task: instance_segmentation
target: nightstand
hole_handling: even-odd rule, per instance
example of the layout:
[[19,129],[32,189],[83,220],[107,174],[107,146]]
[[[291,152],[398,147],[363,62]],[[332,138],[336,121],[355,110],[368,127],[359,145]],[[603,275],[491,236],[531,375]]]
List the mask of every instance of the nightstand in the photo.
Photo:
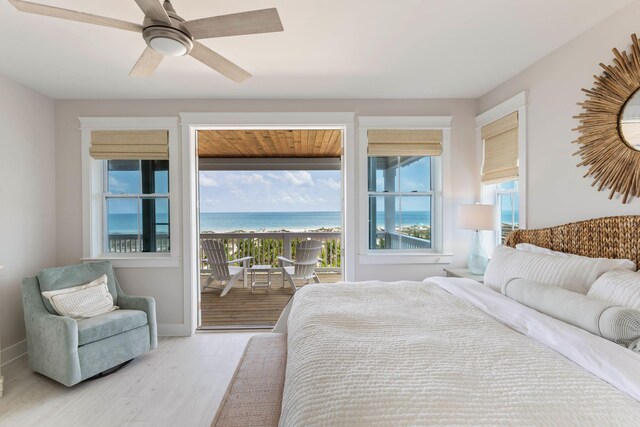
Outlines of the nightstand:
[[481,283],[484,283],[484,276],[482,275],[471,274],[467,268],[452,268],[450,269],[444,269],[447,277],[452,277],[467,278],[472,279]]

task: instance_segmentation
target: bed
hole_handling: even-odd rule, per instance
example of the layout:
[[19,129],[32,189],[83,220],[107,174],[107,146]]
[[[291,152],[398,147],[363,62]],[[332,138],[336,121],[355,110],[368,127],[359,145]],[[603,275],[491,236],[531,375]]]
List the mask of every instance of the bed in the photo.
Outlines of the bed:
[[[368,282],[310,286],[300,289],[275,330],[285,334],[272,334],[279,340],[280,368],[271,370],[261,365],[263,375],[255,375],[256,388],[272,374],[280,379],[262,397],[271,411],[270,421],[253,425],[274,425],[277,418],[280,426],[376,425],[635,425],[640,417],[640,354],[615,343],[537,311],[469,279],[433,277],[421,282]],[[516,231],[508,237],[506,244],[532,243],[545,248],[589,257],[628,258],[640,266],[640,216],[602,218],[538,230]],[[225,400],[214,423],[219,426],[236,425],[227,413],[234,408]],[[238,372],[245,371],[252,358],[244,357]],[[229,396],[239,396],[235,380],[230,386]]]

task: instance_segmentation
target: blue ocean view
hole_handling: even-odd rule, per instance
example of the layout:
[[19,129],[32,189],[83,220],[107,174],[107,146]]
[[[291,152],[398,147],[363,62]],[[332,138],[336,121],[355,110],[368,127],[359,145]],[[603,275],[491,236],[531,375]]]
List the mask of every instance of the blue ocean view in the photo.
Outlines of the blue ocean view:
[[341,217],[340,212],[254,212],[232,213],[220,213],[202,212],[200,215],[200,228],[201,232],[226,232],[242,230],[247,231],[270,231],[274,230],[305,231],[323,228],[341,228]]
[[[341,228],[341,217],[340,212],[258,212],[222,213],[202,212],[200,216],[200,228],[202,232],[226,232],[242,230],[247,231],[269,231],[273,230],[306,231],[324,228]],[[109,217],[109,234],[136,234],[138,229],[138,222],[136,214],[111,213]],[[400,221],[400,214],[396,212],[396,224],[401,222],[404,226],[419,225],[430,225],[430,212],[422,211],[402,212],[402,221]],[[502,212],[502,222],[511,223],[511,212]],[[384,212],[378,212],[377,221],[379,225],[384,225]],[[166,215],[158,214],[158,222],[166,222]],[[518,222],[518,214],[516,213],[516,222]]]
[[[108,224],[108,234],[112,235],[133,234],[138,234],[138,215],[135,213],[109,213]],[[157,223],[168,223],[167,213],[156,213]],[[166,226],[158,226],[157,231],[160,233],[168,233],[168,230]]]

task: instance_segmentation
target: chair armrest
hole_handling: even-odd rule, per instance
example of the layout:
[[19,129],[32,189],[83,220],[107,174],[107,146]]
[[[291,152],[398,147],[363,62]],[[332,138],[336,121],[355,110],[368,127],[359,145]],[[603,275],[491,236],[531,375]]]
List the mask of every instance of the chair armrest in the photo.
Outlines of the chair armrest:
[[282,256],[278,256],[277,258],[280,262],[280,265],[283,266],[283,264],[287,263],[288,264],[294,264],[294,261]]
[[37,279],[33,278],[26,278],[23,283],[23,305],[30,367],[34,370],[50,377],[68,386],[78,383],[81,379],[81,373],[78,355],[78,333],[77,322],[73,319],[49,313],[43,304]]
[[151,297],[139,296],[134,296],[124,293],[118,284],[117,288],[118,294],[118,298],[117,305],[122,309],[126,309],[143,311],[147,314],[150,336],[150,349],[154,349],[157,348],[157,331],[156,308],[155,299]]
[[248,256],[246,257],[245,257],[228,261],[228,264],[243,263],[244,263],[254,258],[252,256]]

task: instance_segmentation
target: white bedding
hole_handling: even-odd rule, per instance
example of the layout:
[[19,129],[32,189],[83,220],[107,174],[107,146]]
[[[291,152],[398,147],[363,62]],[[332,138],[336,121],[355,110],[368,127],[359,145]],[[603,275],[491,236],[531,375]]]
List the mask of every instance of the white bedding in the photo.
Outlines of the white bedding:
[[[376,282],[306,286],[296,293],[287,321],[288,339],[288,359],[280,426],[351,425],[636,425],[640,416],[640,355],[612,343],[536,312],[468,279],[434,278],[429,283],[409,282],[384,283]],[[482,309],[512,325],[513,329],[487,315]]]

